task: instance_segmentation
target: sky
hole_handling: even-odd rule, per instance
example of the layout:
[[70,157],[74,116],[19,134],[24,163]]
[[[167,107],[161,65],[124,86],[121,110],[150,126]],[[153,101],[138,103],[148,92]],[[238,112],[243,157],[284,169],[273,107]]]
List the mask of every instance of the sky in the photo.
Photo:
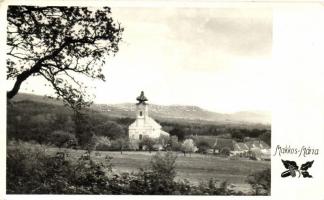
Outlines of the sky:
[[[112,9],[112,15],[124,28],[123,39],[121,43],[119,52],[113,57],[109,57],[103,72],[106,77],[106,82],[96,81],[87,79],[83,81],[95,88],[90,91],[96,96],[94,103],[117,103],[134,102],[140,91],[144,91],[150,103],[165,105],[195,105],[213,111],[225,113],[243,111],[271,111],[271,68],[272,46],[272,9],[240,8],[140,8],[116,7]],[[36,94],[45,94],[51,92],[50,88],[46,88],[40,84],[43,80],[34,77],[22,85],[21,92],[32,92]]]

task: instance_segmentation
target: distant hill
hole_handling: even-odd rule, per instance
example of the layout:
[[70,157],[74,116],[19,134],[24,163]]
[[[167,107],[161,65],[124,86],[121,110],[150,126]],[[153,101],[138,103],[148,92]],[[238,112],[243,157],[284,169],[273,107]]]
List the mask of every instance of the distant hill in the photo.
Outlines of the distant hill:
[[[243,124],[247,123],[258,124],[270,125],[271,121],[271,117],[270,113],[266,112],[246,112],[248,111],[225,114],[209,111],[196,106],[171,105],[169,106],[149,104],[150,107],[149,112],[152,117],[158,120],[166,120],[189,121],[212,122],[217,124],[221,123],[224,124]],[[121,104],[93,104],[90,108],[94,110],[113,117],[126,117],[135,118],[135,103],[123,103]],[[63,105],[62,101],[42,96],[30,94],[20,93],[14,97],[13,101],[18,101],[27,100],[36,102],[40,102],[58,105]]]

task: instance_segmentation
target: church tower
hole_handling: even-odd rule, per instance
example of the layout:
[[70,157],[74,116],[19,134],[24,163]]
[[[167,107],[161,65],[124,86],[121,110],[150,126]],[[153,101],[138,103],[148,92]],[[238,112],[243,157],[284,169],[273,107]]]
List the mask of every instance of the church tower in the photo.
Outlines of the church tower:
[[142,126],[147,123],[148,115],[148,104],[145,102],[149,100],[144,96],[144,92],[142,91],[139,97],[137,97],[138,104],[137,102],[136,107],[136,125],[138,126]]

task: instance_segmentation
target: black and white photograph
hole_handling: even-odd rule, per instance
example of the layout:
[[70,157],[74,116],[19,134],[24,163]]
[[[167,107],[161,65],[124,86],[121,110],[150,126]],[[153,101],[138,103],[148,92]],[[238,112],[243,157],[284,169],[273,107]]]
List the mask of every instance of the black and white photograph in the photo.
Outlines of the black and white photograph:
[[6,17],[6,77],[6,194],[65,194],[118,195],[212,195],[219,196],[236,195],[240,196],[271,195],[271,146],[272,130],[271,126],[272,84],[273,10],[266,7],[244,7],[112,6],[108,3],[104,6],[60,5],[8,5]]

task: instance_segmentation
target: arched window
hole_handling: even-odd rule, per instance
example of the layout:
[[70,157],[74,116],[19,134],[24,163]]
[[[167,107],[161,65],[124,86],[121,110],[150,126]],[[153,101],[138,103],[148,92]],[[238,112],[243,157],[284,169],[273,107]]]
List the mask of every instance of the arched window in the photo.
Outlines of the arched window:
[[142,140],[142,134],[139,135],[139,140]]
[[140,111],[140,116],[142,116],[142,111]]

